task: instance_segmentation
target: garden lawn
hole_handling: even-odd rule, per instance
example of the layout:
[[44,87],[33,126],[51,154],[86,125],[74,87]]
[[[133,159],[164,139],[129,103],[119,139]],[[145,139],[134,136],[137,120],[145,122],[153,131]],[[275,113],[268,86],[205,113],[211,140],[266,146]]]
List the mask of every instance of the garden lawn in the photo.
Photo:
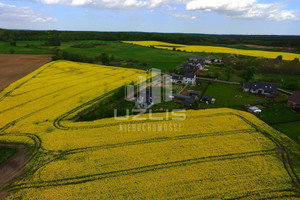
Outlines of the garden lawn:
[[275,104],[271,105],[273,106],[268,107],[265,109],[263,109],[261,114],[260,117],[262,120],[269,124],[273,124],[280,123],[289,122],[299,120],[300,122],[300,115],[293,111],[288,107],[287,107],[285,103],[279,103]]
[[292,122],[288,123],[280,124],[273,125],[274,128],[280,131],[288,136],[295,141],[300,144],[300,121],[296,122]]
[[265,98],[256,96],[252,94],[243,92],[242,85],[236,85],[213,82],[208,88],[204,95],[205,96],[209,96],[216,99],[216,103],[212,105],[201,105],[201,107],[230,107],[241,106],[247,104],[257,104],[256,100],[259,100],[263,102],[263,103],[267,101],[267,99]]

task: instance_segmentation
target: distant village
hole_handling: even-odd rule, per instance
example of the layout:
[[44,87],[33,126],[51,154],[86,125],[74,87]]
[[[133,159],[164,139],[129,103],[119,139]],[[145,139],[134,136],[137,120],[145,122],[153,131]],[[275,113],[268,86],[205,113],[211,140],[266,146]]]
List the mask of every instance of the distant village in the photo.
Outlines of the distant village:
[[[186,107],[192,107],[194,103],[211,104],[216,104],[217,99],[213,97],[201,94],[201,91],[197,91],[196,89],[201,86],[201,77],[197,77],[197,72],[202,71],[208,71],[210,65],[215,64],[222,64],[222,58],[215,58],[211,56],[206,57],[196,56],[193,55],[189,57],[186,64],[183,64],[178,67],[178,69],[183,69],[188,73],[180,74],[172,74],[171,82],[174,86],[178,85],[184,87],[181,92],[176,92],[171,95],[174,103],[180,104]],[[271,100],[276,97],[278,86],[274,84],[257,82],[245,82],[242,88],[243,92],[252,94],[271,99]],[[148,109],[153,106],[153,99],[151,90],[147,88],[146,92],[145,99],[137,98],[135,102],[137,108],[142,109]],[[296,92],[289,97],[287,106],[296,111],[300,113],[300,92]],[[254,114],[259,114],[262,110],[257,106],[245,105],[245,109],[250,112]],[[188,86],[193,89],[184,90]],[[258,100],[257,103],[261,103]]]

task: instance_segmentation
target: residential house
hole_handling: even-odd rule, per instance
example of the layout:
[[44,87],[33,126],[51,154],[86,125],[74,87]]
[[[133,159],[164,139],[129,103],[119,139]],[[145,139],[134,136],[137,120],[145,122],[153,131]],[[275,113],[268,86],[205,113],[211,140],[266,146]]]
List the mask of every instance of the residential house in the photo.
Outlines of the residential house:
[[215,63],[222,63],[222,58],[214,58],[213,61]]
[[190,85],[195,85],[196,83],[196,75],[195,74],[187,73],[188,74],[184,74],[183,79],[183,83]]
[[205,64],[212,64],[214,60],[214,57],[212,56],[207,56],[209,57],[205,58]]
[[183,65],[182,68],[187,71],[191,73],[194,73],[198,71],[199,69],[200,68],[196,65],[192,64],[185,64],[187,65]]
[[136,99],[135,106],[140,109],[148,109],[154,104],[152,95],[152,91],[150,89],[146,89],[146,92],[145,93],[141,95]]
[[298,91],[294,92],[290,97],[289,95],[287,106],[298,112],[300,112],[300,91]]
[[277,85],[273,84],[266,83],[252,82],[246,82],[244,85],[244,92],[249,92],[255,94],[259,94],[263,95],[267,97],[275,97],[277,90]]
[[205,60],[199,59],[201,60],[190,60],[189,59],[188,64],[182,66],[181,68],[183,68],[187,70],[192,71],[204,70],[205,64]]
[[173,75],[172,77],[172,81],[171,79],[172,83],[182,83],[183,82],[183,78],[180,76]]
[[203,60],[198,62],[194,65],[196,66],[198,70],[204,70],[205,68],[205,62]]
[[202,60],[205,61],[205,58],[200,56],[192,55],[189,57],[189,62],[198,62]]

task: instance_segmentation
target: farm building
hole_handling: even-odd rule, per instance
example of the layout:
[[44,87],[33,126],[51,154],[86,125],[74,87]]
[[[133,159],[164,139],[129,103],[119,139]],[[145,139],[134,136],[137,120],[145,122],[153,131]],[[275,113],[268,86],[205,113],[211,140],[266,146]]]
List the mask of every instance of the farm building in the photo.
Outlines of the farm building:
[[189,96],[178,94],[172,94],[173,98],[176,100],[178,101],[176,102],[184,103],[185,106],[189,106],[195,102],[195,97],[193,96]]
[[273,84],[266,83],[252,82],[246,82],[244,85],[244,92],[249,92],[255,94],[259,94],[263,95],[267,97],[275,97],[275,95],[277,91],[277,85]]
[[199,92],[195,91],[190,91],[189,94],[189,96],[198,96],[199,94]]
[[196,83],[196,75],[195,74],[187,73],[188,74],[184,74],[183,78],[183,82],[186,84],[191,85],[195,85]]
[[287,106],[298,112],[300,112],[300,91],[298,91],[294,92],[290,97],[289,95]]

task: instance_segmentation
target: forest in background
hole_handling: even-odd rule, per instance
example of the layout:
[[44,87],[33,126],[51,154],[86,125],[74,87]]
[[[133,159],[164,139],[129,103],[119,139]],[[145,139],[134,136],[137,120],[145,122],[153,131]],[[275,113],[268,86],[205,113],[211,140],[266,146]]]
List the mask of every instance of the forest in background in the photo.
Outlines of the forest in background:
[[250,45],[258,45],[264,47],[285,47],[281,50],[287,51],[300,52],[300,36],[286,36],[264,35],[219,35],[197,34],[171,33],[157,33],[135,32],[98,32],[76,31],[65,31],[45,30],[41,31],[27,30],[14,30],[0,29],[0,41],[8,42],[9,41],[28,41],[32,40],[43,41],[49,40],[49,37],[59,41],[64,42],[68,41],[91,40],[101,40],[112,41],[133,40],[138,41],[147,40],[151,40],[192,45],[226,45],[224,46],[232,45],[241,46],[245,44]]

